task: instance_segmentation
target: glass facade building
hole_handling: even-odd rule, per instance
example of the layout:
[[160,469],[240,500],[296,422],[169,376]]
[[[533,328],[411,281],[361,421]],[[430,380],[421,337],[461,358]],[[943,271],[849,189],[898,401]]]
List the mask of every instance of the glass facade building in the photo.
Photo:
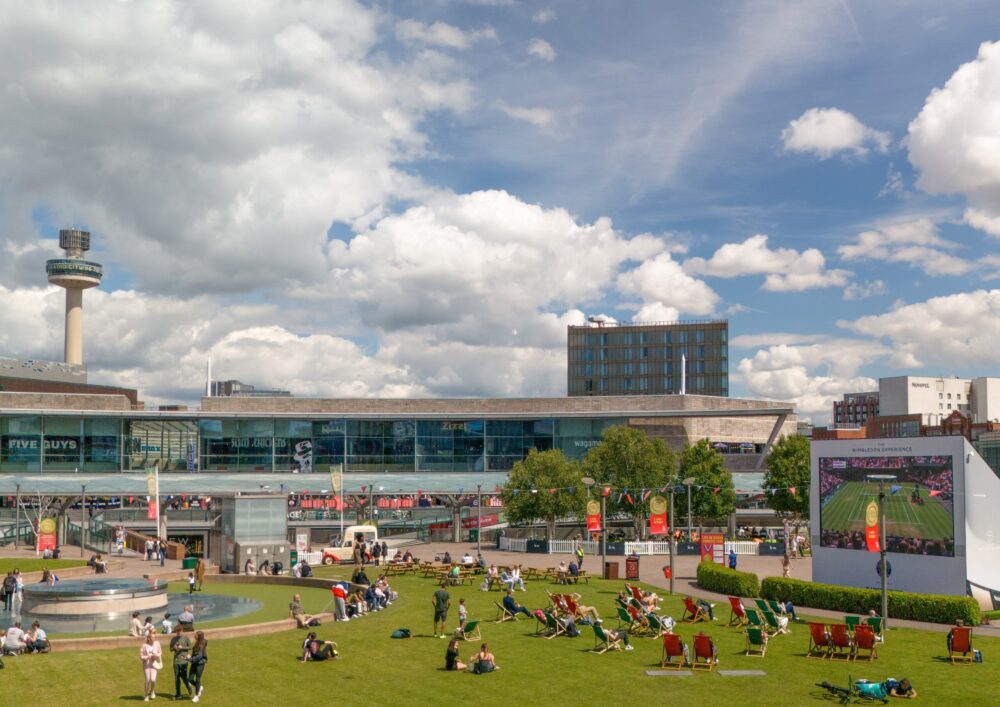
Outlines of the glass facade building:
[[568,396],[641,395],[680,394],[683,384],[688,394],[729,397],[728,362],[728,320],[711,321],[652,324],[606,324],[599,326],[569,326],[567,334],[568,380]]
[[0,414],[0,472],[99,473],[142,470],[158,463],[162,472],[295,472],[327,471],[331,465],[343,464],[346,472],[457,472],[508,471],[532,449],[558,449],[578,460],[599,441],[605,427],[628,422],[623,417],[466,417],[451,419],[411,417],[283,417],[260,415],[221,416],[210,413],[74,413],[62,411],[42,414],[23,412]]

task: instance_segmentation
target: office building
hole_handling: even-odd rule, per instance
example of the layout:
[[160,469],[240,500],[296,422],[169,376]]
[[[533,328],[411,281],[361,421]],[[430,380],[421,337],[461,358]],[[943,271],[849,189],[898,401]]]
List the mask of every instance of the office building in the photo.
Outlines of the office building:
[[237,380],[228,380],[224,381],[211,381],[210,385],[211,397],[291,397],[290,391],[274,389],[258,389],[253,385],[244,383]]
[[725,397],[729,396],[728,361],[728,320],[632,324],[593,321],[587,326],[569,326],[567,332],[568,396],[626,396],[688,394]]
[[868,419],[879,415],[879,391],[852,393],[844,395],[842,400],[833,402],[833,422],[836,427],[859,427],[864,426]]

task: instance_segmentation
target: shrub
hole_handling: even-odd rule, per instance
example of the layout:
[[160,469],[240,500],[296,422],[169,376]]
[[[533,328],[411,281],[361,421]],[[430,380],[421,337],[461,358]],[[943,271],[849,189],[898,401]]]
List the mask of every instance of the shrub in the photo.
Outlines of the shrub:
[[[802,580],[768,577],[761,584],[761,594],[766,599],[789,600],[798,606],[839,611],[849,614],[865,615],[872,609],[880,613],[881,593],[878,589],[866,589],[814,583]],[[956,619],[961,619],[968,625],[978,625],[982,616],[977,601],[971,597],[890,591],[887,597],[889,618],[893,618],[945,624],[954,623]]]
[[709,561],[699,563],[697,570],[697,583],[701,588],[729,596],[744,597],[755,597],[760,596],[760,585],[756,574],[733,570]]

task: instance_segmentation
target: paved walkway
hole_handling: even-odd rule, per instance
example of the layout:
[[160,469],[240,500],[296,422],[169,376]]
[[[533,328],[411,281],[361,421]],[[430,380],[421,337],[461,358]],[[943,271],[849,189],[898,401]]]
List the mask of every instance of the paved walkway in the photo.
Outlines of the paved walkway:
[[[729,611],[727,596],[707,591],[696,585],[696,573],[699,556],[676,556],[674,563],[674,592],[703,598],[718,605],[720,621],[725,621]],[[494,545],[483,544],[482,553],[487,563],[543,568],[557,566],[560,561],[570,562],[570,554],[540,554],[497,551]],[[781,576],[782,557],[738,556],[739,571],[754,572],[761,579],[771,576]],[[661,569],[670,561],[667,555],[640,556],[640,581],[667,590],[668,582]],[[432,559],[435,554],[443,555],[446,550],[457,560],[468,550],[475,558],[477,545],[466,543],[433,543],[409,548],[414,555],[422,559]],[[891,628],[903,627],[945,633],[950,629],[950,625],[891,619]],[[796,607],[796,613],[821,620],[843,622],[844,613],[805,607]],[[812,557],[793,559],[791,573],[791,578],[812,581]],[[601,557],[589,555],[584,558],[584,569],[596,576],[601,575]],[[976,634],[1000,637],[1000,626],[984,626],[975,627]],[[624,556],[608,556],[608,561],[619,562],[619,577],[624,578]]]
[[[148,576],[152,578],[174,579],[182,570],[181,561],[166,559],[162,568],[158,561],[148,562],[135,552],[126,549],[124,555],[106,554],[102,557],[109,562],[108,577],[132,578],[140,578]],[[87,550],[81,557],[80,546],[60,545],[61,559],[72,560],[87,560],[96,553]],[[31,549],[14,550],[11,546],[0,548],[0,559],[5,559],[22,557],[28,559],[41,558]],[[39,573],[26,573],[26,579],[36,579],[34,575],[41,577]]]

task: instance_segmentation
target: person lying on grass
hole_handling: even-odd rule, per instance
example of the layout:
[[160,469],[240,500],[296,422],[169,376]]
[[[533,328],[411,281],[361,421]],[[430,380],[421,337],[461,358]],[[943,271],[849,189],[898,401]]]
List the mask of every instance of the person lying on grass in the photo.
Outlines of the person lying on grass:
[[335,648],[337,644],[331,641],[318,640],[316,632],[310,632],[304,641],[301,662],[314,661],[320,662],[334,659],[339,656]]

